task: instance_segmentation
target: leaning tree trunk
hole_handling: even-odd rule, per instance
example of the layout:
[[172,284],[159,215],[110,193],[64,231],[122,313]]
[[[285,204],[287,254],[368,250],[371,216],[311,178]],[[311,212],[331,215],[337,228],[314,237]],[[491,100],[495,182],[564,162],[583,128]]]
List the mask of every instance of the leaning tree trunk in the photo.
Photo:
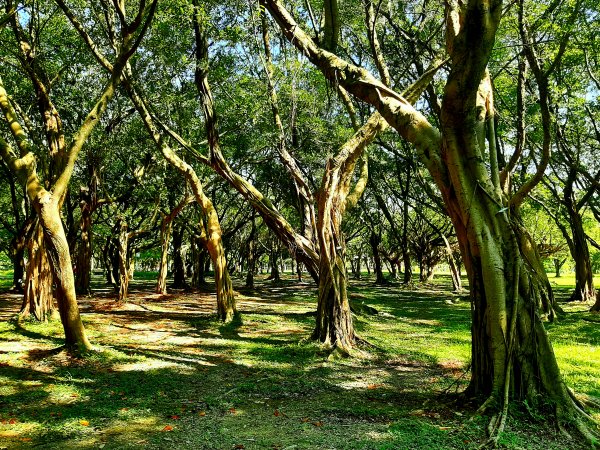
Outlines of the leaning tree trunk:
[[44,244],[44,231],[37,220],[28,239],[27,246],[27,251],[29,256],[26,273],[23,301],[20,312],[20,317],[29,317],[31,314],[37,321],[45,321],[51,316],[54,309],[54,295],[52,287],[53,283],[53,277],[47,256]]
[[55,285],[55,291],[60,315],[65,334],[65,343],[67,347],[77,348],[79,351],[92,349],[87,337],[81,321],[78,304],[77,305],[74,277],[67,239],[63,228],[58,205],[59,200],[48,192],[42,192],[36,199],[34,203],[44,235],[44,242]]

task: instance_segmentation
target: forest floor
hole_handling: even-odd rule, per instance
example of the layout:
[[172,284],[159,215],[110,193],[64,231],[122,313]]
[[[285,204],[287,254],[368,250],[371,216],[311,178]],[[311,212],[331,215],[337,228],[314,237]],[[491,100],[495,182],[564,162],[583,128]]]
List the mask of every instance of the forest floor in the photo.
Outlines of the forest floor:
[[[449,293],[448,279],[441,277],[432,285],[374,287],[372,280],[353,281],[350,292],[354,302],[362,302],[377,309],[378,315],[357,315],[354,322],[360,336],[372,344],[352,358],[330,359],[326,350],[307,339],[314,324],[316,289],[313,283],[298,283],[289,278],[277,283],[259,280],[255,290],[238,289],[239,320],[225,327],[215,319],[215,296],[207,292],[177,292],[167,295],[152,294],[153,281],[135,278],[127,305],[116,304],[114,293],[98,285],[93,296],[80,298],[83,321],[96,351],[84,358],[72,358],[61,350],[62,328],[58,321],[42,324],[14,319],[21,299],[7,293],[0,293],[0,449],[26,448],[275,449],[475,449],[484,441],[487,418],[473,416],[474,405],[457,405],[455,393],[466,387],[470,354],[470,306],[466,297]],[[586,305],[566,304],[567,315],[548,327],[565,379],[579,394],[600,397],[600,324],[586,310]],[[583,444],[560,437],[546,418],[526,413],[515,408],[500,439],[501,448],[562,449],[587,448]],[[569,292],[563,282],[556,292],[565,298]]]

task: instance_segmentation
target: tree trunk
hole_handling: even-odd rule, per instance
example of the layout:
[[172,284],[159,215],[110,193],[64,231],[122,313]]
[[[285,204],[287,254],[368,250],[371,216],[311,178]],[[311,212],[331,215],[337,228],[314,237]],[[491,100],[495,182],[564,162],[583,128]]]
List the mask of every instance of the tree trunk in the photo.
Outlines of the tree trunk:
[[596,294],[593,281],[593,274],[588,246],[587,239],[583,226],[581,215],[572,205],[567,205],[567,209],[569,213],[569,222],[572,234],[572,256],[575,262],[575,274],[576,282],[575,289],[569,300],[572,301],[580,301],[587,302],[596,299]]
[[319,287],[316,326],[312,338],[338,349],[345,354],[349,354],[354,346],[356,340],[347,293],[347,277],[345,261],[345,243],[340,230],[343,212],[340,200],[334,193],[340,180],[335,178],[337,174],[328,167],[324,176],[323,191],[319,197],[317,224],[320,260],[319,271]]
[[26,263],[25,258],[25,252],[29,245],[31,240],[31,236],[33,224],[32,220],[28,219],[21,227],[11,241],[10,252],[10,256],[13,267],[13,280],[11,288],[12,292],[20,293],[24,293]]
[[90,289],[92,250],[92,200],[88,190],[82,188],[80,206],[81,214],[80,225],[81,235],[78,249],[76,271],[76,292],[80,294],[90,294]]
[[[494,125],[493,91],[487,68],[497,29],[503,10],[501,1],[472,0],[446,3],[446,40],[451,67],[445,87],[438,130],[401,95],[389,89],[369,73],[318,47],[277,0],[260,0],[277,20],[288,40],[313,62],[329,80],[338,82],[355,96],[376,107],[399,133],[415,145],[442,195],[447,212],[454,225],[469,279],[472,307],[472,349],[471,380],[467,394],[488,396],[479,411],[496,410],[488,429],[495,440],[503,430],[510,400],[525,400],[534,407],[541,403],[554,405],[560,428],[566,422],[593,443],[597,438],[589,426],[589,417],[581,410],[564,383],[540,315],[543,306],[550,312],[554,304],[551,289],[534,245],[520,224],[518,206],[543,176],[548,159],[551,137],[547,85],[537,59],[533,56],[525,31],[523,49],[535,70],[544,135],[543,154],[535,174],[514,193],[502,190]],[[523,28],[523,8],[520,2],[519,26]]]
[[566,258],[561,259],[559,258],[553,258],[553,262],[555,271],[555,277],[557,278],[561,277],[561,270],[563,266],[566,261]]
[[171,234],[172,222],[162,219],[160,236],[161,244],[161,255],[157,280],[156,292],[160,294],[166,294],[167,292],[168,257],[169,243]]
[[192,239],[192,250],[193,266],[192,287],[199,288],[206,284],[205,274],[206,270],[206,265],[208,258],[207,252],[204,248],[204,245],[198,237],[194,236]]
[[269,256],[270,274],[267,280],[271,280],[276,282],[280,281],[280,274],[278,262],[279,256],[280,256],[277,248],[273,248]]
[[379,245],[381,242],[381,236],[375,232],[372,232],[369,239],[373,254],[375,274],[376,274],[376,280],[374,284],[381,285],[386,283],[383,273],[381,260],[381,256],[379,250]]
[[28,261],[26,274],[24,295],[20,313],[20,317],[28,317],[32,315],[39,321],[45,321],[51,316],[54,309],[53,276],[47,257],[44,245],[44,239],[43,230],[38,221],[36,221],[27,242]]
[[206,229],[203,238],[211,260],[213,265],[217,300],[217,313],[220,320],[227,323],[231,321],[236,313],[236,303],[231,279],[227,267],[224,249],[222,245],[220,224],[215,209],[211,208],[206,215]]
[[81,351],[91,349],[91,345],[86,336],[81,320],[76,298],[73,270],[66,237],[62,224],[57,199],[48,192],[44,192],[36,198],[34,205],[38,214],[43,232],[48,261],[52,271],[55,285],[55,291],[60,315],[65,334],[65,343],[67,347],[75,348]]
[[247,273],[245,283],[245,287],[250,289],[254,289],[254,275],[256,268],[256,246],[257,232],[254,214],[253,212],[251,223],[251,229],[248,241],[247,253],[246,257],[247,263]]
[[175,289],[184,289],[188,287],[185,279],[185,269],[182,251],[184,232],[184,227],[177,223],[173,230],[173,237],[172,241],[173,253],[173,283],[172,287]]
[[126,302],[128,294],[129,276],[128,251],[128,224],[121,218],[119,227],[118,244],[118,302]]

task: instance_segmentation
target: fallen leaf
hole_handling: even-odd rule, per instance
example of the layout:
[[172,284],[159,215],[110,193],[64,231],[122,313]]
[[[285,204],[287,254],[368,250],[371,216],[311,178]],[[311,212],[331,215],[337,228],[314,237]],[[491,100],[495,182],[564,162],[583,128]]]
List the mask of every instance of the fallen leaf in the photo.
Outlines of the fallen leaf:
[[89,426],[89,421],[85,420],[81,420],[79,421],[80,425],[88,427],[86,426]]
[[168,425],[164,427],[162,431],[172,431],[173,429],[174,428],[170,425]]
[[317,427],[321,427],[323,426],[323,422],[319,421],[315,422],[312,423],[312,424]]
[[76,398],[80,396],[78,395],[80,394],[74,393],[70,395],[72,398]]
[[442,430],[450,430],[451,428],[452,427],[444,426],[439,426],[439,429]]
[[17,419],[13,418],[12,417],[9,421],[9,424],[16,424],[18,422]]
[[24,442],[28,442],[32,441],[32,438],[22,437],[24,438],[20,438],[20,440]]
[[171,419],[175,420],[179,420],[181,418],[177,415],[173,415],[172,414]]
[[229,411],[232,415],[236,415],[237,413],[236,409],[234,408],[230,408]]
[[382,386],[381,384],[369,384],[367,387],[367,389],[372,390],[376,389]]
[[274,411],[274,416],[276,417],[280,416],[280,412],[277,410]]
[[128,410],[128,408],[124,407],[119,410],[123,412],[129,411]]
[[206,412],[204,411],[200,411],[199,413],[198,411],[198,415],[202,417],[206,416]]
[[307,417],[303,417],[305,418],[301,418],[301,422],[306,423],[310,421],[311,420]]

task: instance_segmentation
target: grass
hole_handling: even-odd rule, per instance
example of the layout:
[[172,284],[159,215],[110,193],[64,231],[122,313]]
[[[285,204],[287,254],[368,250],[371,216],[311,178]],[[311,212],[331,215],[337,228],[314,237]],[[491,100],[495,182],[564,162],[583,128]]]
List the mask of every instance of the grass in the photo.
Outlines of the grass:
[[[355,317],[358,334],[373,344],[353,359],[329,359],[326,350],[307,339],[314,324],[316,289],[311,283],[298,284],[289,279],[274,284],[261,280],[255,290],[238,293],[240,320],[225,326],[214,319],[215,297],[208,293],[151,294],[152,278],[137,275],[130,301],[125,306],[116,305],[113,292],[98,290],[94,297],[80,299],[83,321],[97,351],[83,359],[74,359],[60,350],[62,331],[60,323],[19,322],[11,318],[19,306],[18,296],[0,295],[0,373],[0,448],[27,448],[35,446],[51,449],[87,448],[294,449],[474,449],[482,443],[487,419],[472,417],[471,407],[457,407],[443,391],[461,390],[466,382],[464,373],[470,357],[470,307],[468,301],[449,292],[449,279],[441,275],[434,285],[406,288],[399,286],[374,287],[369,279],[351,284],[350,296],[379,310],[379,315]],[[566,317],[548,327],[560,365],[568,383],[583,394],[600,396],[600,330],[596,324],[581,319],[588,317],[582,305],[568,305]],[[553,449],[586,448],[575,441],[567,441],[553,432],[547,422],[535,420],[515,411],[499,443],[505,448]]]

